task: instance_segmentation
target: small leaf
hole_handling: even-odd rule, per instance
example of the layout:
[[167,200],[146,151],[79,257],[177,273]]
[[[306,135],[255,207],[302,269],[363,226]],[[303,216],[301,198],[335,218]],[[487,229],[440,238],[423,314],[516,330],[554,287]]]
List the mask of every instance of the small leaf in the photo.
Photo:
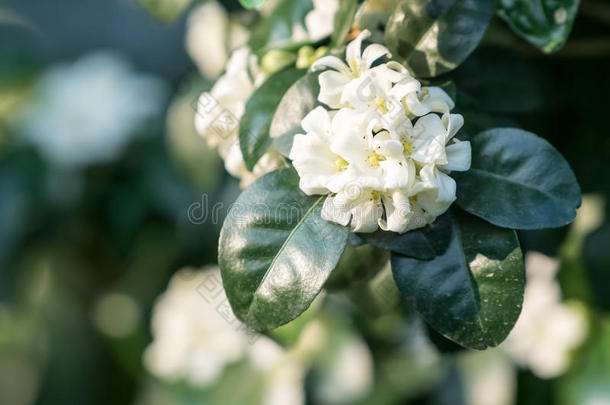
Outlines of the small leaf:
[[245,8],[248,9],[259,9],[269,0],[239,0],[241,5]]
[[556,52],[564,45],[570,33],[578,10],[579,0],[496,0],[500,15],[508,24],[514,32],[542,50],[546,53]]
[[497,128],[477,134],[470,139],[472,146],[472,166],[469,171],[461,173],[451,173],[457,183],[457,203],[461,208],[498,226],[512,229],[529,230],[559,227],[569,224],[576,217],[576,209],[580,206],[581,200],[580,188],[572,171],[563,157],[545,140],[531,133],[522,130],[509,128]]
[[192,4],[193,0],[140,0],[140,3],[153,15],[160,20],[166,23],[173,23],[185,12],[188,7]]
[[334,25],[335,28],[331,40],[332,47],[338,47],[344,44],[353,24],[354,18],[359,5],[357,0],[340,0],[339,10],[337,12],[335,16]]
[[240,146],[244,160],[248,169],[252,171],[257,162],[266,152],[271,144],[271,140],[269,136],[269,132],[271,121],[281,99],[284,94],[296,80],[302,76],[306,71],[302,69],[290,68],[279,72],[268,78],[263,85],[254,92],[246,104],[246,112],[240,123],[239,134]]
[[228,214],[220,236],[219,263],[226,293],[235,315],[246,324],[257,330],[273,329],[294,319],[308,308],[337,264],[347,243],[350,229],[321,219],[321,210],[324,200],[323,196],[306,196],[298,187],[299,176],[291,169],[283,169],[268,174],[260,178],[242,193]]
[[293,139],[296,134],[303,133],[301,126],[302,119],[319,104],[317,100],[320,88],[318,78],[321,72],[309,72],[295,83],[292,86],[284,95],[274,115],[269,132],[272,139],[275,149],[285,156],[288,156],[292,147]]
[[392,269],[396,283],[404,299],[411,303],[433,328],[446,337],[463,346],[474,349],[483,349],[497,345],[505,339],[515,323],[521,311],[524,287],[524,267],[522,255],[515,232],[495,227],[465,213],[453,210],[451,214],[454,220],[451,235],[451,242],[445,253],[426,262],[392,253]]
[[385,34],[385,41],[392,53],[394,58],[407,66],[416,77],[434,77],[452,70],[462,63],[475,48],[481,40],[488,26],[493,13],[493,0],[402,0],[395,10],[388,23]]
[[431,224],[423,228],[400,234],[380,230],[374,233],[362,234],[357,235],[365,242],[383,249],[408,257],[424,260],[430,260],[444,252],[449,245],[451,237],[451,233],[453,222],[449,214],[445,214],[438,218]]

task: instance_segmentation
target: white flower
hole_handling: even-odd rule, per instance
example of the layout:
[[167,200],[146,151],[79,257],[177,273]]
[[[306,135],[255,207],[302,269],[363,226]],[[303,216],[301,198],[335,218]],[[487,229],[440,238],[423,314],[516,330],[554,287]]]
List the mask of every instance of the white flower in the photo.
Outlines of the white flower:
[[242,180],[241,187],[246,187],[257,178],[264,174],[283,166],[283,161],[280,156],[275,150],[271,149],[262,157],[251,172],[247,170],[239,145],[239,123],[245,112],[247,102],[252,94],[264,81],[266,77],[264,72],[260,68],[256,57],[246,46],[234,52],[227,64],[225,73],[216,83],[210,92],[203,93],[199,98],[195,122],[195,126],[199,134],[206,138],[210,146],[217,147],[220,155],[225,161],[225,167],[229,173]]
[[188,53],[204,76],[209,79],[216,79],[223,71],[231,51],[245,45],[249,37],[247,29],[238,23],[230,19],[228,13],[221,4],[216,1],[209,1],[194,9],[188,16],[185,40],[186,48]]
[[309,39],[314,42],[318,41],[332,34],[334,30],[334,19],[336,14],[339,9],[339,0],[313,0],[314,9],[307,14],[305,18],[305,23]]
[[463,124],[463,116],[448,112],[455,104],[443,90],[433,87],[421,89],[420,83],[401,65],[391,62],[372,67],[373,62],[388,53],[386,48],[372,44],[360,56],[361,42],[369,34],[364,32],[347,47],[347,64],[332,56],[320,59],[313,67],[331,66],[336,70],[321,73],[319,101],[339,110],[329,112],[323,107],[314,108],[302,121],[303,134],[296,135],[290,155],[292,162],[300,177],[300,188],[307,194],[329,194],[323,206],[322,215],[324,219],[344,225],[350,225],[354,232],[373,232],[378,228],[401,233],[427,225],[446,211],[456,198],[456,182],[447,174],[452,171],[465,171],[470,168],[471,158],[470,143],[457,140],[455,136]]
[[526,260],[527,281],[524,299],[523,310],[519,319],[511,333],[501,347],[510,355],[517,364],[531,369],[533,373],[542,378],[552,378],[560,375],[568,368],[570,352],[584,341],[587,333],[587,324],[584,314],[578,308],[562,302],[560,286],[555,278],[559,265],[558,261],[535,252],[527,253]]
[[165,83],[153,76],[138,74],[122,56],[108,52],[96,52],[83,57],[71,65],[59,65],[51,68],[43,74],[35,93],[35,101],[21,112],[20,125],[26,139],[35,145],[45,157],[55,164],[64,167],[78,167],[112,161],[121,153],[129,141],[147,121],[161,113],[166,91]]
[[185,381],[198,389],[213,386],[221,380],[228,365],[241,361],[247,361],[254,370],[261,375],[263,383],[263,405],[304,404],[303,384],[306,366],[299,358],[287,352],[270,338],[250,332],[235,317],[229,305],[223,288],[219,268],[209,267],[201,270],[183,269],[171,279],[167,290],[158,300],[153,310],[152,321],[153,341],[144,353],[144,364],[148,371],[160,379],[170,382]]
[[342,98],[346,86],[354,80],[368,73],[372,68],[373,63],[382,57],[390,54],[389,50],[383,46],[376,44],[369,45],[362,53],[362,41],[370,36],[370,32],[365,30],[353,41],[348,44],[346,50],[346,56],[347,64],[335,56],[328,56],[318,59],[312,66],[312,70],[319,70],[325,68],[335,69],[328,71],[322,73],[319,78],[321,87],[318,99],[333,109],[344,107],[346,103]]

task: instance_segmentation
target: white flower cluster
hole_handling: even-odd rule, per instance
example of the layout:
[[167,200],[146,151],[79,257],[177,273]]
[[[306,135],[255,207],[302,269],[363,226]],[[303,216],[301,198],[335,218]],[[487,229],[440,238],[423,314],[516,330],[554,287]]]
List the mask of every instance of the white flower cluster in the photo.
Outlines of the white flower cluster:
[[346,63],[334,56],[326,56],[315,62],[311,69],[331,68],[319,75],[320,89],[318,99],[332,110],[320,106],[308,114],[302,121],[302,127],[306,134],[295,135],[290,157],[300,177],[300,187],[307,195],[328,194],[322,213],[324,219],[344,225],[350,224],[354,232],[373,232],[378,228],[401,233],[427,225],[447,210],[456,198],[456,183],[447,173],[451,171],[465,171],[470,168],[471,150],[469,142],[461,142],[454,137],[463,124],[463,116],[450,113],[455,102],[439,87],[424,87],[401,65],[395,62],[377,63],[381,58],[390,55],[386,48],[378,44],[371,44],[361,53],[362,41],[371,34],[365,30],[346,47]]
[[270,149],[259,161],[251,173],[246,167],[241,151],[239,141],[239,123],[245,112],[247,102],[252,94],[265,80],[266,76],[259,66],[257,57],[246,47],[242,47],[234,52],[227,64],[225,73],[219,79],[210,92],[203,93],[199,99],[195,121],[195,126],[199,134],[206,138],[210,147],[217,147],[220,155],[225,161],[225,167],[230,174],[242,180],[242,187],[246,187],[257,178],[282,166],[283,162],[280,156],[274,149]]
[[222,284],[219,269],[214,266],[201,270],[183,269],[173,277],[166,292],[157,300],[152,317],[152,332],[154,340],[146,350],[144,356],[144,365],[151,374],[165,381],[171,382],[184,381],[197,388],[212,387],[222,379],[225,369],[230,365],[245,360],[254,370],[262,375],[264,383],[262,405],[299,404],[304,404],[303,384],[305,367],[301,360],[293,356],[268,337],[247,331],[245,326],[236,319],[228,303]]

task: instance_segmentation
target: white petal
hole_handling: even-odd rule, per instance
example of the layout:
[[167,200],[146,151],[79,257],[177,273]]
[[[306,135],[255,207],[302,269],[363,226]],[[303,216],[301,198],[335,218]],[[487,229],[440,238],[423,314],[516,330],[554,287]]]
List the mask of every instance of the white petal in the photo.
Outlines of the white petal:
[[341,72],[349,73],[349,69],[346,65],[342,60],[335,56],[329,55],[316,60],[312,65],[310,70],[314,71],[321,70],[327,68],[331,68]]
[[386,55],[391,58],[391,54],[387,48],[381,45],[377,44],[370,44],[364,51],[362,57],[364,63],[366,67],[371,67],[372,64],[380,58]]
[[338,203],[335,201],[337,197],[327,197],[324,203],[322,208],[321,215],[324,220],[330,221],[345,226],[349,224],[351,217],[351,215],[344,204]]
[[342,107],[341,100],[345,87],[350,81],[350,77],[338,72],[330,71],[326,71],[319,76],[320,90],[318,100],[323,103],[334,109],[340,108]]
[[318,106],[304,117],[301,123],[303,130],[307,133],[312,132],[326,139],[329,135],[331,130],[331,123],[330,118],[328,112],[324,107]]
[[330,191],[327,186],[328,182],[337,174],[337,168],[335,164],[336,156],[328,148],[328,143],[322,138],[313,133],[305,135],[295,135],[292,148],[289,156],[300,177],[300,187],[306,194],[311,195],[326,194]]
[[353,62],[357,62],[361,60],[361,45],[363,40],[367,38],[371,35],[370,31],[364,30],[359,34],[357,38],[356,38],[347,45],[346,52],[346,58],[349,63]]
[[456,185],[454,180],[449,176],[443,173],[431,165],[425,167],[420,171],[420,175],[426,186],[426,190],[417,194],[417,201],[430,215],[437,216],[443,214],[456,199]]
[[460,129],[461,129],[464,124],[464,117],[460,114],[447,114],[447,113],[443,115],[442,120],[447,129],[447,141],[451,140]]
[[448,163],[442,167],[444,170],[453,171],[466,171],[470,169],[471,163],[471,146],[470,142],[466,141],[459,142],[447,145],[446,150]]
[[351,228],[353,232],[358,232],[367,233],[376,231],[378,228],[378,223],[383,214],[383,207],[380,200],[370,197],[362,200],[351,210],[352,215]]
[[451,98],[442,88],[438,87],[423,87],[422,90],[428,90],[428,95],[425,101],[429,104],[432,109],[432,111],[441,113],[448,112],[445,109],[445,103],[448,110],[452,110],[455,106],[454,102]]

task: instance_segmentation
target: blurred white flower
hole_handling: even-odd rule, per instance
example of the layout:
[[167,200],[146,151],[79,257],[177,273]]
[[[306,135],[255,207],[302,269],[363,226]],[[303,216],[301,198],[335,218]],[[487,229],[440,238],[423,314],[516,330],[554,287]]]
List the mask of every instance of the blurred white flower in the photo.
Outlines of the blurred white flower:
[[166,93],[166,86],[161,80],[153,76],[135,73],[128,62],[118,54],[102,51],[86,55],[71,65],[62,64],[51,68],[42,75],[35,94],[33,103],[23,109],[20,119],[20,125],[26,139],[37,147],[44,156],[59,166],[74,167],[111,161],[119,155],[129,141],[146,121],[162,113],[162,108]]
[[203,75],[210,80],[218,78],[222,73],[232,51],[246,44],[250,35],[247,28],[232,19],[222,5],[216,1],[209,1],[194,9],[189,15],[185,40],[187,51]]
[[347,63],[334,56],[323,57],[313,64],[313,69],[332,68],[319,76],[320,88],[318,100],[336,110],[329,111],[320,106],[313,110],[302,121],[303,134],[295,135],[290,157],[300,177],[300,188],[307,194],[329,194],[322,209],[322,218],[344,225],[350,224],[354,232],[372,232],[379,228],[400,233],[425,226],[447,210],[456,198],[456,182],[447,174],[452,171],[465,171],[470,168],[471,158],[470,143],[457,140],[455,136],[463,124],[463,116],[449,113],[455,104],[441,88],[429,87],[422,90],[419,81],[412,77],[404,67],[395,62],[374,65],[380,58],[390,54],[384,46],[373,44],[361,51],[362,41],[370,35],[365,31],[347,46],[346,55]]
[[153,341],[144,353],[144,363],[149,372],[159,378],[170,382],[185,381],[194,387],[205,388],[218,383],[228,365],[245,360],[264,377],[263,405],[303,404],[304,400],[303,391],[304,367],[301,361],[288,353],[271,339],[248,330],[234,315],[228,303],[223,287],[218,267],[212,266],[201,270],[187,269],[179,271],[171,280],[167,290],[158,300],[153,310],[152,321]]
[[334,30],[334,18],[339,9],[339,0],[313,0],[314,5],[314,9],[307,14],[305,18],[305,24],[309,39],[314,42],[318,41],[332,34]]
[[242,187],[245,187],[262,175],[283,166],[283,162],[280,156],[271,148],[259,161],[252,172],[247,170],[239,146],[239,122],[245,112],[246,104],[251,95],[264,81],[266,76],[258,65],[257,57],[250,52],[249,48],[243,47],[234,52],[227,64],[225,73],[216,83],[211,91],[202,94],[199,99],[195,121],[195,126],[200,135],[207,139],[210,146],[217,147],[220,155],[225,161],[225,166],[228,172],[242,180]]
[[530,368],[532,372],[541,378],[552,378],[562,374],[569,365],[571,351],[580,345],[586,336],[588,327],[585,316],[579,308],[562,302],[560,287],[555,278],[559,265],[558,261],[535,252],[529,252],[526,257],[526,264],[527,280],[522,313],[514,329],[501,347],[513,358],[516,363],[524,367]]

